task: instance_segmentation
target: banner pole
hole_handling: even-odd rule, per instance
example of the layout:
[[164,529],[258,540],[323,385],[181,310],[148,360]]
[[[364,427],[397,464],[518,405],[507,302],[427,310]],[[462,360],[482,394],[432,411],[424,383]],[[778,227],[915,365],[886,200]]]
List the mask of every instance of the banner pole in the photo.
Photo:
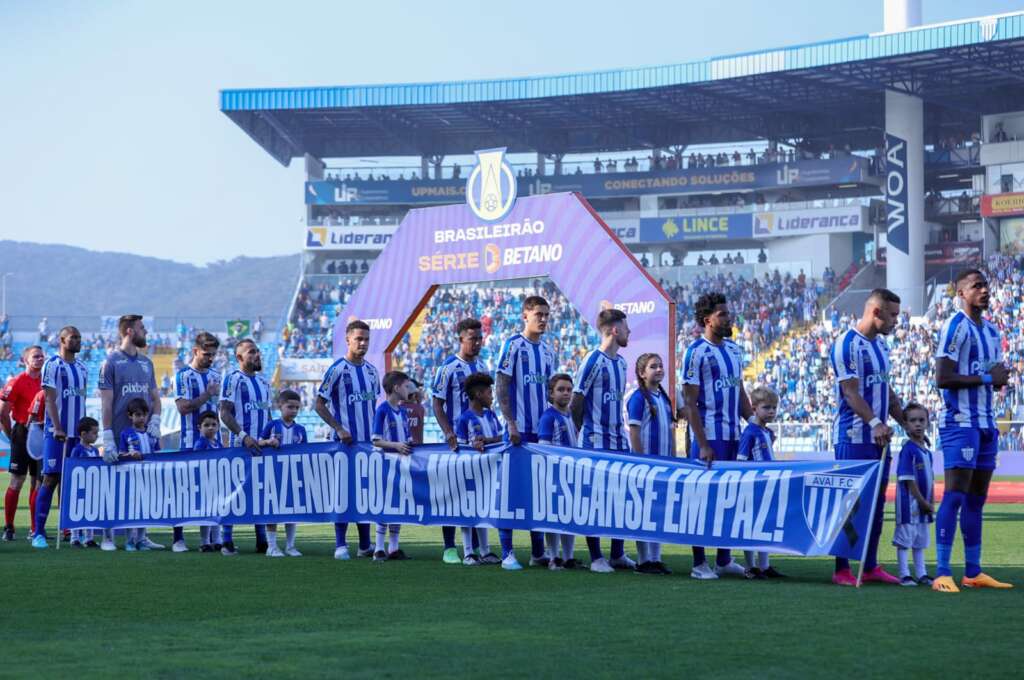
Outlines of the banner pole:
[[887,443],[879,463],[878,472],[874,494],[871,505],[871,512],[869,516],[869,529],[860,558],[857,577],[855,587],[861,587],[864,568],[864,563],[873,527],[874,515],[876,511],[879,498],[881,482],[883,474],[883,466],[887,464],[889,457],[889,446]]
[[[61,514],[60,493],[56,494],[57,498],[58,517],[57,526],[57,545],[56,549],[59,551],[62,539],[62,529]],[[63,488],[62,481],[63,483],[64,472],[67,456],[67,449],[68,441],[66,437],[63,444],[62,453],[61,470],[60,479],[58,483],[58,488],[61,492]]]

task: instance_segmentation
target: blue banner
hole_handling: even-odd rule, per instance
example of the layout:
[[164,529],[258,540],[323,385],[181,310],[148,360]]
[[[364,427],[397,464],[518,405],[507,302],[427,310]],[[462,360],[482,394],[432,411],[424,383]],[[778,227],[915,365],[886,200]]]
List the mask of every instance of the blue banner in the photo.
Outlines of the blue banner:
[[[845,158],[729,167],[702,168],[621,173],[597,173],[517,177],[517,195],[521,196],[563,192],[578,192],[588,198],[625,197],[652,194],[678,195],[738,190],[749,190],[856,183],[863,181],[869,174],[869,159],[853,156]],[[466,179],[415,180],[343,179],[308,181],[305,186],[305,203],[312,205],[415,204],[423,205],[465,203]]]
[[355,521],[527,529],[807,555],[831,554],[859,558],[865,544],[879,478],[880,463],[869,461],[715,463],[711,469],[691,460],[599,452],[540,445],[497,445],[480,454],[468,449],[454,453],[443,445],[418,446],[410,457],[386,453],[367,445],[320,444],[290,446],[255,457],[243,449],[153,454],[144,460],[108,465],[100,459],[67,459],[61,486],[61,528],[118,528],[149,526]]
[[672,217],[640,218],[640,242],[666,242],[723,239],[752,239],[753,227],[753,214],[749,212]]

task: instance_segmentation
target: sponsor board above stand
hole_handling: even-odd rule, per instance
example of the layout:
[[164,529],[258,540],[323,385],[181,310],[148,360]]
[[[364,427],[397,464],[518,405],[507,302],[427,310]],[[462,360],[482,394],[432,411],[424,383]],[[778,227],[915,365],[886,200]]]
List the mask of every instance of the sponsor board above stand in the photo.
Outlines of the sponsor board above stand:
[[668,217],[640,218],[640,242],[701,241],[727,239],[757,239],[778,238],[818,234],[863,232],[868,225],[868,207],[861,205],[827,208],[817,208],[687,215]]
[[397,230],[398,224],[390,225],[330,226],[308,226],[305,247],[308,250],[365,250],[378,251],[384,248]]
[[[579,174],[525,177],[510,177],[519,196],[539,195],[566,192],[578,192],[589,198],[625,197],[643,195],[677,195],[729,191],[740,191],[864,182],[869,176],[870,160],[851,156],[846,158],[728,167],[664,170],[644,172]],[[311,205],[414,204],[426,205],[464,202],[466,198],[466,180],[457,179],[371,180],[364,179],[320,180],[307,182],[305,186],[305,203]]]

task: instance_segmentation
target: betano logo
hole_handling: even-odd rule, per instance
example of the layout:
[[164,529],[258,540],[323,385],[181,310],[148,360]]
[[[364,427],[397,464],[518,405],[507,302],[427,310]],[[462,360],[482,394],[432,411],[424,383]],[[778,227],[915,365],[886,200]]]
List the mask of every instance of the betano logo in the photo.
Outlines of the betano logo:
[[466,187],[466,200],[471,211],[480,219],[486,222],[495,222],[506,216],[511,210],[517,196],[517,183],[511,168],[504,158],[506,147],[476,151],[477,164],[468,177]]

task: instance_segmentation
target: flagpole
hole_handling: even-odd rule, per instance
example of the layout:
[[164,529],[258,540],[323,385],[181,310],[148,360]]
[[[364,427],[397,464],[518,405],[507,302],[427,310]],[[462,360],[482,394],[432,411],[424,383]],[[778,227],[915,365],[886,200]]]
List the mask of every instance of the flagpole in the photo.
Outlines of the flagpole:
[[[64,472],[67,456],[67,452],[68,440],[65,436],[62,451],[61,470],[60,479],[58,483],[58,487],[62,493],[63,485]],[[58,492],[57,497],[58,518],[57,529],[57,545],[56,549],[59,551],[61,545],[62,535],[61,508],[60,499],[60,495]]]
[[883,466],[887,464],[889,457],[889,444],[887,444],[883,452],[878,468],[878,472],[874,494],[871,505],[871,511],[869,515],[869,524],[867,536],[864,545],[859,562],[858,572],[855,587],[859,588],[862,583],[862,579],[864,568],[864,564],[873,526],[874,517],[879,499],[880,488],[883,475]]

